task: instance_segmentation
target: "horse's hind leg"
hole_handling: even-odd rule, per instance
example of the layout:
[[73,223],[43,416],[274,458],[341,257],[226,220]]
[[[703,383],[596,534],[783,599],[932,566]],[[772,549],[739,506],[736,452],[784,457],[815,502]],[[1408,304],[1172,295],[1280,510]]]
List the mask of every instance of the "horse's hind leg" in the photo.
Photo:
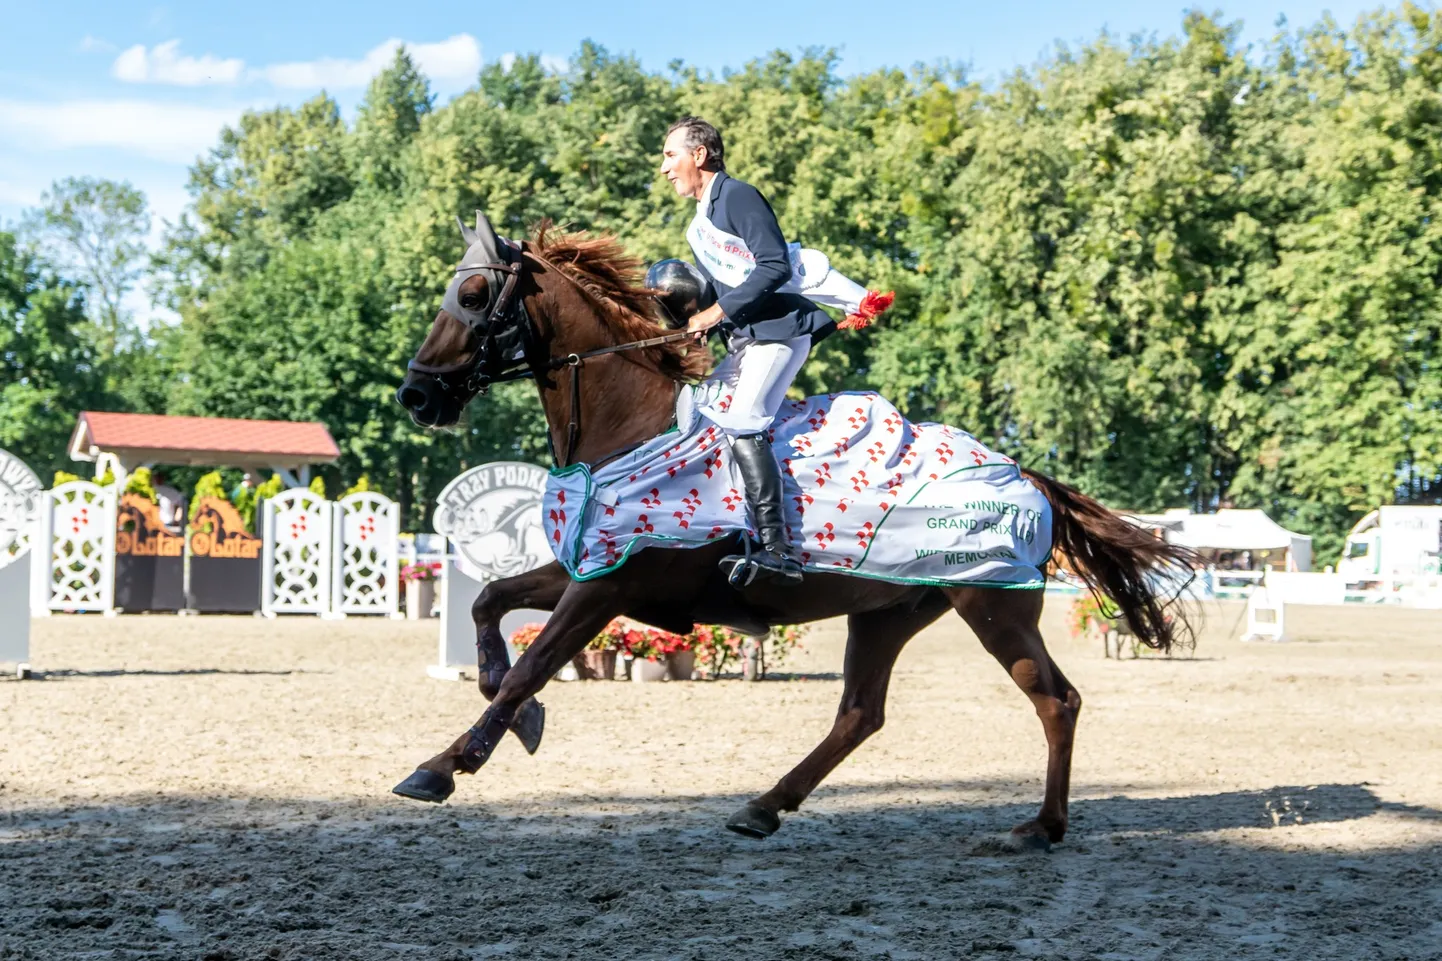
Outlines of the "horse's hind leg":
[[[526,608],[554,611],[571,580],[559,563],[553,562],[528,572],[488,583],[472,604],[472,615],[477,629],[478,681],[480,692],[489,701],[494,699],[511,665],[505,639],[500,630],[501,619],[509,611]],[[544,730],[545,708],[532,697],[518,710],[510,728],[531,755],[538,749]]]
[[754,838],[765,838],[780,828],[779,811],[796,811],[802,802],[863,740],[880,729],[884,722],[884,705],[893,665],[902,648],[913,636],[945,612],[949,601],[938,591],[928,592],[915,608],[894,607],[849,616],[842,700],[832,729],[817,747],[772,789],[749,803],[726,824],[730,830]]
[[1067,828],[1067,806],[1074,731],[1081,704],[1080,695],[1051,660],[1038,626],[1043,600],[1042,590],[1003,590],[991,588],[964,587],[945,589],[955,607],[976,634],[988,652],[993,655],[1032,702],[1044,728],[1048,744],[1048,762],[1044,801],[1038,817],[1015,827],[1012,833],[1029,846],[1044,848],[1062,840]]

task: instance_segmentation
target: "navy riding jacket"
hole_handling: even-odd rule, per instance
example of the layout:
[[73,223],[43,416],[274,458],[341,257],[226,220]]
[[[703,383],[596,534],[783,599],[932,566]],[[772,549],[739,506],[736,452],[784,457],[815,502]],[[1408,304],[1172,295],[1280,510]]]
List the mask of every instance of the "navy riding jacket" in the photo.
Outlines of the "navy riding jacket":
[[799,294],[777,292],[793,276],[785,240],[771,206],[756,188],[721,171],[712,180],[706,202],[706,216],[716,228],[741,238],[755,259],[755,267],[740,285],[732,288],[716,280],[701,262],[696,265],[714,285],[725,318],[718,327],[727,337],[736,332],[760,342],[785,341],[809,333],[815,343],[835,331],[835,322],[823,309]]

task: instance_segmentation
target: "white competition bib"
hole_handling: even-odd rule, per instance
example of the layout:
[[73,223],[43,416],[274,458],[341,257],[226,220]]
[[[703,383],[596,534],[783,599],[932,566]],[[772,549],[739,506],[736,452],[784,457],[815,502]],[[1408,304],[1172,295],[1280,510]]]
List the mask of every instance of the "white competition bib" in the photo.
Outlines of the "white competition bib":
[[[866,293],[866,289],[833,270],[826,255],[814,249],[804,248],[798,243],[787,243],[787,251],[792,277],[778,290],[782,292],[802,294],[818,303],[839,307],[849,313],[855,311]],[[700,205],[687,230],[687,239],[699,264],[718,282],[733,289],[741,285],[755,267],[755,257],[742,238],[717,228],[704,214]]]
[[717,282],[732,288],[739,287],[755,267],[755,257],[741,238],[721,230],[711,223],[698,204],[698,210],[687,230],[687,238],[699,265],[703,266]]

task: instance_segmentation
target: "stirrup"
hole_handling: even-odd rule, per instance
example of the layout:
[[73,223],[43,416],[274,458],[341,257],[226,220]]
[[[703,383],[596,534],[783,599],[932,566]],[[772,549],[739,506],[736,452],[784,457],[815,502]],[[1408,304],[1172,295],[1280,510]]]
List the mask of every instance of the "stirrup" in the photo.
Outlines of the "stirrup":
[[[752,584],[759,575],[774,582],[793,585],[800,583],[805,578],[800,563],[765,549],[754,551],[750,537],[742,537],[743,554],[737,555],[728,555],[721,560],[720,566],[732,565],[727,577],[730,586],[739,590]],[[769,555],[775,561],[774,565],[762,562]],[[791,560],[794,570],[786,565],[786,560]]]
[[721,560],[720,565],[732,564],[731,569],[727,576],[728,584],[733,588],[738,590],[750,585],[755,578],[759,570],[759,566],[753,558],[752,541],[743,534],[741,538],[743,553],[739,555],[727,555]]

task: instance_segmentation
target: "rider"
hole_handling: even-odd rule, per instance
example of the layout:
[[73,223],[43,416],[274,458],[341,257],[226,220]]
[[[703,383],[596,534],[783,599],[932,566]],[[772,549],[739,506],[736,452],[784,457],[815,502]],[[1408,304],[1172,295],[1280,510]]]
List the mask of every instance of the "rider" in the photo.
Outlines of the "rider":
[[[702,407],[700,411],[724,430],[742,477],[745,495],[763,549],[752,560],[770,579],[793,584],[802,580],[802,568],[785,536],[782,477],[766,433],[813,344],[833,332],[837,323],[807,296],[781,289],[793,280],[794,264],[773,210],[756,188],[726,174],[722,136],[709,122],[689,115],[672,124],[664,141],[662,171],[680,195],[697,199],[699,208],[686,233],[699,267],[716,291],[716,302],[692,316],[686,328],[702,342],[714,327],[720,331],[729,353],[711,376],[733,389],[728,407]],[[831,283],[844,286],[845,295],[827,302],[866,306],[847,320],[859,327],[890,304],[832,271]],[[737,563],[742,559],[732,556],[722,563]]]

